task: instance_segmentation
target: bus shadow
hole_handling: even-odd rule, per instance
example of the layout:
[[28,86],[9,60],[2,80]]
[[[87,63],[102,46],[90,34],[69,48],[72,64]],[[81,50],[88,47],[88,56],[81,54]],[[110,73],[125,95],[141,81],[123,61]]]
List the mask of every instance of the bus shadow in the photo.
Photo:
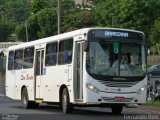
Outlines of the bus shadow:
[[75,108],[73,112],[73,114],[79,114],[90,115],[94,116],[92,115],[98,116],[96,115],[101,116],[114,116],[112,115],[117,116],[122,116],[123,114],[114,115],[111,111],[110,108],[104,108],[106,109],[101,108],[103,109],[97,108]]
[[[107,116],[123,116],[123,114],[120,114],[116,115],[111,112],[110,108],[105,109],[95,108],[90,108],[86,107],[88,108],[83,107],[85,108],[81,107],[80,108],[78,107],[74,107],[73,112],[69,114],[66,115],[74,115],[78,116],[76,115],[80,116],[78,115],[82,116],[80,115],[85,116],[102,116],[100,117]],[[62,114],[60,115],[64,114],[61,109],[58,105],[41,105],[37,108],[24,110],[22,107],[23,106],[17,105],[19,106],[11,106],[12,108],[21,109],[22,109],[27,112],[28,111],[34,111],[35,114],[39,113],[46,114],[52,114],[56,113],[57,114]]]

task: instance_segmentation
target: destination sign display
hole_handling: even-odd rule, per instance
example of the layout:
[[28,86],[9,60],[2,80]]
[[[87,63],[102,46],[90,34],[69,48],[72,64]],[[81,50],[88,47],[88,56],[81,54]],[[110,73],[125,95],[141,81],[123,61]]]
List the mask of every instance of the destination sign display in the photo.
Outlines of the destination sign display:
[[119,40],[128,40],[130,39],[138,41],[143,41],[143,37],[144,38],[142,33],[138,32],[129,31],[125,30],[113,30],[107,29],[109,30],[105,29],[94,29],[96,30],[92,30],[88,32],[88,37],[91,41],[91,39],[94,40],[98,38],[99,39],[103,39],[103,38],[107,40],[116,40],[114,39]]
[[128,38],[129,35],[128,32],[118,32],[114,31],[116,32],[112,31],[104,31],[104,36],[107,37],[123,37]]

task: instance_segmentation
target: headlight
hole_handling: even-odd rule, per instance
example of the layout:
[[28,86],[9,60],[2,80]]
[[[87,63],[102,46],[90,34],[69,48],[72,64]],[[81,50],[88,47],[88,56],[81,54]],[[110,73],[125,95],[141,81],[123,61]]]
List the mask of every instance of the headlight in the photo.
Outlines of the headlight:
[[146,90],[145,89],[143,86],[141,89],[140,87],[141,91],[142,91]]
[[142,94],[140,93],[144,91],[146,87],[144,86],[140,88],[137,92],[137,94]]
[[99,93],[100,91],[98,88],[91,84],[87,84],[87,88],[94,92]]

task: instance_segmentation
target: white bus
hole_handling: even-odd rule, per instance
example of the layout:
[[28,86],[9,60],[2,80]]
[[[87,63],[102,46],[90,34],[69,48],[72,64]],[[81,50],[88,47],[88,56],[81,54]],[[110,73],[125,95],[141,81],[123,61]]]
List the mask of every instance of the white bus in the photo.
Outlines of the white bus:
[[113,113],[121,113],[123,106],[127,104],[143,104],[146,100],[146,87],[147,83],[146,68],[146,57],[145,38],[142,32],[133,30],[109,28],[86,28],[62,34],[34,41],[14,46],[8,48],[6,76],[6,95],[12,99],[21,100],[22,104],[24,108],[31,108],[36,107],[41,103],[59,103],[64,113],[68,113],[72,112],[74,106],[102,106],[111,107]]

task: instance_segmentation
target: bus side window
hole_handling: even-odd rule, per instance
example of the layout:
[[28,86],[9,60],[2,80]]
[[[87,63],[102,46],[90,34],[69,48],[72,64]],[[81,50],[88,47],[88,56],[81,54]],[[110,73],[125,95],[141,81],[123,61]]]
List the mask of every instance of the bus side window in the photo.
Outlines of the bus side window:
[[69,40],[60,41],[59,46],[59,55],[58,64],[68,64],[72,62],[72,55],[73,43],[73,39],[67,39]]
[[14,68],[15,70],[22,69],[23,61],[23,49],[19,49],[21,50],[17,50],[15,51],[14,62]]
[[14,51],[10,51],[9,53],[8,62],[8,70],[13,70],[14,62]]
[[31,68],[33,67],[34,53],[34,47],[29,47],[31,48],[25,48],[24,53],[24,58],[23,67],[24,69]]
[[47,44],[46,51],[45,64],[47,66],[51,66],[56,65],[57,61],[57,44],[59,43],[55,42],[57,43],[51,43]]

